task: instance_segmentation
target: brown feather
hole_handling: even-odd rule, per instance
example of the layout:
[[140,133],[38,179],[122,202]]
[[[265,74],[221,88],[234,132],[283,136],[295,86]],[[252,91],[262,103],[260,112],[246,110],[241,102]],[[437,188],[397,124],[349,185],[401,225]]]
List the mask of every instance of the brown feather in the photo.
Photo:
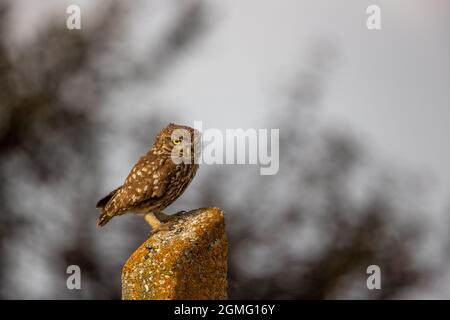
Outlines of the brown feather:
[[102,227],[114,216],[108,215],[108,212],[103,211],[98,219],[97,224],[98,227]]
[[104,208],[109,201],[122,186],[119,187],[115,189],[106,196],[102,198],[97,202],[96,207],[97,208]]

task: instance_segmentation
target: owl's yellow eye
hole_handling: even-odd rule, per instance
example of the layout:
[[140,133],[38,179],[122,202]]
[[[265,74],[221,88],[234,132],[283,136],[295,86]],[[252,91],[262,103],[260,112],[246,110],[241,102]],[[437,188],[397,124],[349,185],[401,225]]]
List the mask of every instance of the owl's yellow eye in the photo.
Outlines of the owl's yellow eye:
[[178,145],[181,144],[182,140],[180,139],[173,139],[172,142],[174,145]]

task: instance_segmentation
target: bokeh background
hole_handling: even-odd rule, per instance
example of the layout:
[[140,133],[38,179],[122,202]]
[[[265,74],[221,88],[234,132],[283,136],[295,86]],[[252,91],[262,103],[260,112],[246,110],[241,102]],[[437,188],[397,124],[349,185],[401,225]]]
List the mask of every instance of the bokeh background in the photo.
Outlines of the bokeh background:
[[[169,122],[192,124],[194,120],[202,120],[205,128],[280,128],[280,173],[274,176],[260,176],[257,166],[203,166],[187,192],[167,212],[217,205],[225,210],[230,244],[229,274],[230,298],[303,299],[385,299],[450,298],[449,241],[450,154],[448,140],[450,132],[450,2],[445,0],[309,1],[226,1],[156,0],[112,1],[0,0],[0,299],[120,299],[120,269],[127,258],[145,239],[149,230],[140,217],[130,215],[114,220],[103,229],[96,228],[96,200],[121,183],[136,160],[152,143],[155,134]],[[383,30],[369,31],[366,27],[366,9],[371,3],[381,6]],[[66,29],[66,7],[72,3],[82,7],[82,30]],[[373,263],[382,267],[382,290],[366,289],[366,268]],[[81,266],[82,290],[66,289],[66,267],[72,264]]]

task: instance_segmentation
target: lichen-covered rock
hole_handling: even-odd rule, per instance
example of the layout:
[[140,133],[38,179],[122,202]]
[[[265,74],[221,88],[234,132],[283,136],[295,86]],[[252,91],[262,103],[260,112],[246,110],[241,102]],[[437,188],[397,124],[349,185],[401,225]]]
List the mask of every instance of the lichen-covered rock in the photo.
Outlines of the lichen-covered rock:
[[227,239],[225,231],[224,213],[218,208],[206,208],[192,211],[175,216],[168,222],[165,229],[150,236],[131,256],[125,264],[122,271],[122,299],[128,300],[173,299],[227,299]]

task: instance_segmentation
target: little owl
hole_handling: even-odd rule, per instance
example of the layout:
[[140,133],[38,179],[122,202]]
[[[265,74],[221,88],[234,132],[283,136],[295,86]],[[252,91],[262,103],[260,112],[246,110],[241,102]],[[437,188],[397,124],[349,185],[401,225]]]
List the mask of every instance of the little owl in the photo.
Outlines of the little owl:
[[96,206],[102,210],[97,224],[102,227],[115,216],[122,215],[129,212],[145,214],[145,218],[155,232],[169,217],[161,211],[174,202],[186,189],[194,177],[198,169],[198,165],[195,160],[199,153],[199,145],[200,135],[198,131],[187,126],[177,125],[171,123],[158,134],[152,147],[146,154],[142,156],[132,169],[122,186],[118,187],[99,201]]

